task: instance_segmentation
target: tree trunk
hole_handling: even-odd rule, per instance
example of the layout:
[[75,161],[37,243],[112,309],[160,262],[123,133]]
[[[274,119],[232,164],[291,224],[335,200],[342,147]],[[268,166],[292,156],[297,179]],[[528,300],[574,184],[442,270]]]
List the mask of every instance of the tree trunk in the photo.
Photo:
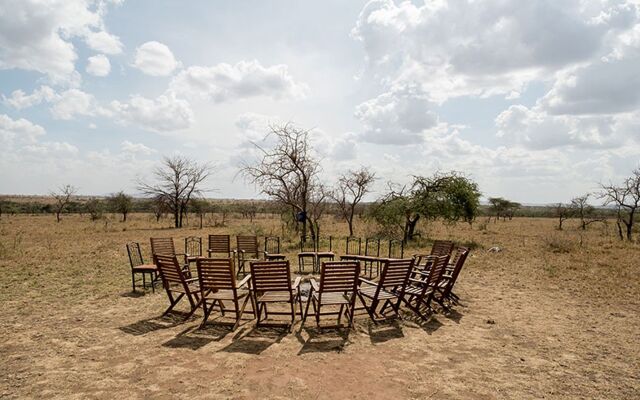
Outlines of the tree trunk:
[[127,212],[123,212],[123,222],[126,222],[127,220]]
[[203,214],[200,214],[199,219],[200,217],[200,229],[204,228],[203,227]]
[[411,240],[412,240],[415,234],[415,228],[420,217],[421,216],[417,214],[412,219],[410,215],[407,217],[405,225],[405,229],[403,241],[406,243]]
[[353,236],[353,213],[347,220],[348,224],[349,232],[349,236]]
[[56,214],[56,219],[59,224],[60,221],[60,211],[57,211]]
[[180,211],[177,206],[174,210],[174,224],[175,228],[179,228],[180,226],[180,222],[181,214],[180,216]]

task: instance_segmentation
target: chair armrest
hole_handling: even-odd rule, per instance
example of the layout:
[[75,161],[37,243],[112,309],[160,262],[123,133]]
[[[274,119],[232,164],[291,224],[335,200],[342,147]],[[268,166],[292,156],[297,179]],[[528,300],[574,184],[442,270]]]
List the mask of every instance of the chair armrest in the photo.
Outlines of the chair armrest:
[[292,289],[297,289],[301,281],[301,277],[296,277],[296,278],[292,286]]
[[187,284],[196,282],[196,283],[198,282],[198,278],[188,278],[190,279],[185,279],[185,281]]
[[243,278],[241,282],[236,285],[236,288],[240,288],[249,282],[250,277],[251,279],[251,274],[248,274]]
[[359,279],[360,283],[366,283],[370,285],[377,286],[377,283],[366,279],[361,277],[357,278]]
[[314,291],[319,292],[319,285],[317,281],[315,279],[311,278],[310,281],[311,286]]

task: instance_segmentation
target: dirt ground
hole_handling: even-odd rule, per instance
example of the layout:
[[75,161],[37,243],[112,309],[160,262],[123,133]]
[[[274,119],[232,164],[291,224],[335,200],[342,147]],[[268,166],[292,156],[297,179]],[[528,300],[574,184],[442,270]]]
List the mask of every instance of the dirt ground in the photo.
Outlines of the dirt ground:
[[[474,246],[456,289],[463,302],[450,314],[437,313],[425,324],[405,312],[402,320],[374,326],[363,313],[358,316],[355,331],[316,330],[311,322],[300,332],[298,323],[291,334],[279,329],[255,329],[248,317],[235,332],[211,322],[204,330],[197,330],[202,313],[183,323],[180,314],[159,318],[168,304],[164,291],[135,295],[131,293],[129,267],[124,244],[132,239],[142,243],[145,257],[149,255],[148,241],[150,236],[174,236],[178,245],[185,236],[215,233],[242,233],[279,234],[278,221],[261,218],[253,222],[233,218],[228,228],[166,230],[167,220],[158,224],[148,215],[133,215],[128,223],[119,223],[114,215],[107,221],[90,222],[87,216],[66,216],[58,225],[52,216],[1,216],[0,231],[0,398],[110,398],[267,399],[290,398],[333,399],[507,399],[572,398],[634,399],[640,398],[640,246],[618,241],[611,228],[591,226],[584,234],[569,220],[564,231],[555,231],[555,220],[524,219],[486,224],[423,227],[424,236],[453,239]],[[344,225],[328,219],[324,224],[327,235],[344,232]],[[486,250],[497,245],[503,250],[496,253]]]

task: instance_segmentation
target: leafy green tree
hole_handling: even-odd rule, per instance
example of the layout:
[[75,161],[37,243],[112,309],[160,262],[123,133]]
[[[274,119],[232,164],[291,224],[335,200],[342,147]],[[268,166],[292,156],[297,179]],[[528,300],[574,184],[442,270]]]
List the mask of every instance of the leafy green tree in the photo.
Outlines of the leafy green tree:
[[123,216],[123,222],[126,222],[127,218],[127,214],[131,211],[132,205],[132,197],[126,194],[122,190],[120,192],[113,194],[108,198],[108,202],[111,210],[114,212],[121,213]]

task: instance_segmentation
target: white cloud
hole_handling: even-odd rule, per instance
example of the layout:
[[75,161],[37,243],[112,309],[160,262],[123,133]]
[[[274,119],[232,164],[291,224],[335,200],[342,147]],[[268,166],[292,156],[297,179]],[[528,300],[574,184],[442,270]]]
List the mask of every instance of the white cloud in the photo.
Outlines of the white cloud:
[[[71,40],[76,37],[83,38],[103,50],[114,51],[113,43],[117,42],[116,38],[107,34],[102,34],[104,27],[103,17],[105,10],[104,4],[86,0],[55,0],[43,3],[35,0],[5,0],[2,6],[3,10],[10,10],[10,12],[0,12],[0,69],[10,69],[15,68],[39,72],[47,75],[53,83],[78,84],[79,76],[75,70],[76,52]],[[111,37],[111,46],[106,46],[104,37]]]
[[126,140],[121,143],[121,148],[122,152],[127,153],[149,155],[156,152],[156,150],[152,149],[141,143],[133,143]]
[[85,41],[90,48],[94,50],[102,53],[111,55],[120,54],[122,51],[123,46],[120,40],[117,36],[111,34],[105,31],[92,32],[93,31],[86,34]]
[[38,137],[45,135],[45,129],[41,126],[33,123],[25,119],[19,119],[15,120],[4,114],[0,114],[0,139],[4,150],[16,141],[24,143],[35,143]]
[[194,114],[188,102],[181,99],[177,99],[173,94],[169,93],[160,96],[155,99],[151,99],[136,95],[131,96],[127,102],[112,101],[107,109],[122,123],[135,125],[147,130],[158,132],[167,132],[186,129],[190,127],[194,121]]
[[262,66],[257,60],[252,61],[242,61],[234,65],[223,63],[211,67],[193,66],[181,71],[171,82],[170,88],[178,94],[192,98],[210,100],[221,102],[260,96],[270,97],[275,99],[290,98],[303,98],[308,90],[307,85],[296,82],[290,74],[287,65],[275,65],[268,67]]
[[111,67],[109,59],[104,55],[100,54],[88,58],[88,63],[86,67],[86,71],[90,74],[95,76],[102,77],[106,76],[110,73]]
[[51,110],[52,116],[56,119],[69,120],[73,119],[76,115],[94,115],[96,108],[94,96],[77,89],[69,89],[59,94],[54,101]]
[[26,108],[45,102],[52,102],[56,97],[56,92],[50,87],[44,85],[34,91],[31,95],[27,95],[23,90],[16,90],[12,92],[11,96],[7,98],[3,94],[3,103],[20,110],[21,109]]
[[171,74],[175,69],[179,67],[179,63],[175,58],[172,52],[165,44],[155,41],[151,41],[143,44],[136,49],[136,53],[134,63],[133,65],[147,75],[156,76],[166,76]]

